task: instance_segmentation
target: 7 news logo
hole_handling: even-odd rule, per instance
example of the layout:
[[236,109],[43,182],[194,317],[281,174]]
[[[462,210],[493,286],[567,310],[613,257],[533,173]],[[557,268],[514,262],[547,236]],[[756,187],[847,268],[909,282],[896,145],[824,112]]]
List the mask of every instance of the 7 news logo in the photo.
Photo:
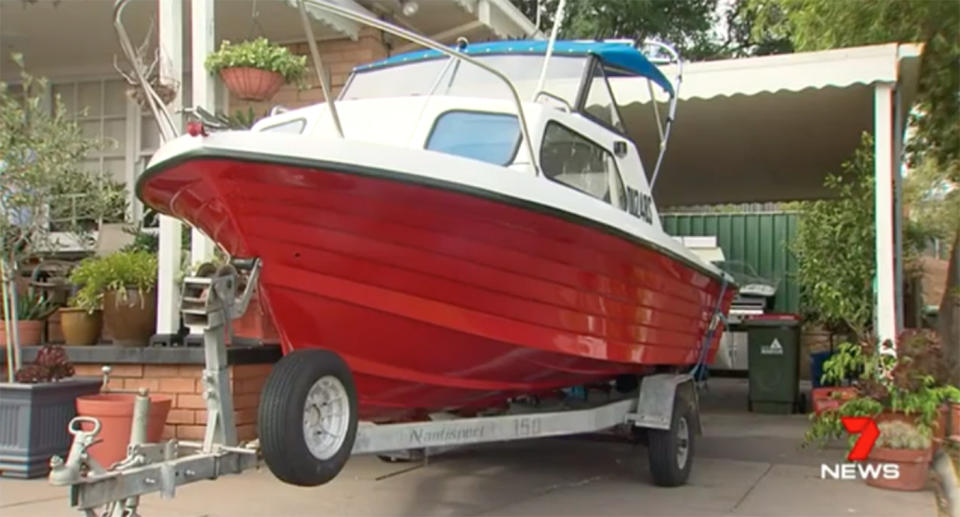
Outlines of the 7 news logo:
[[888,463],[867,463],[866,461],[879,435],[879,429],[874,419],[867,417],[841,417],[841,422],[848,433],[860,435],[847,457],[848,463],[835,464],[831,465],[821,464],[820,477],[824,479],[854,480],[861,479],[898,479],[900,475],[898,464]]

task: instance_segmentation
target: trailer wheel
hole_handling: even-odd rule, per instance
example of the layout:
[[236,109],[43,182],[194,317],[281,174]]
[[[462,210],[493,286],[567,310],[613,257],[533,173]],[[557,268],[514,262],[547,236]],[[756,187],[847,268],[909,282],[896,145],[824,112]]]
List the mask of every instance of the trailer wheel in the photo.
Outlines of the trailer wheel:
[[684,398],[679,390],[675,398],[670,430],[651,429],[647,429],[649,464],[654,483],[660,486],[671,487],[678,486],[687,482],[692,466],[695,446],[696,422],[695,405]]
[[337,354],[325,350],[309,349],[290,352],[273,367],[263,391],[258,417],[258,425],[262,456],[271,472],[282,481],[299,486],[316,486],[332,480],[340,471],[350,456],[357,429],[357,400],[356,389],[348,366]]

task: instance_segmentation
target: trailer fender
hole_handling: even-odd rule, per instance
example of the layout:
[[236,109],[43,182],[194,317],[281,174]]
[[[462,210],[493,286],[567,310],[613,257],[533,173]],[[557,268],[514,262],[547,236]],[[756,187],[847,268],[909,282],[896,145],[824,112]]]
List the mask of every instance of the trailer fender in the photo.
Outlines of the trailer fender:
[[702,428],[699,416],[699,405],[693,377],[688,373],[678,374],[663,373],[646,376],[642,378],[640,388],[636,413],[627,414],[627,420],[635,426],[653,429],[666,430],[670,428],[675,404],[675,398],[679,397],[693,405],[694,413],[696,417],[695,429],[698,434],[702,434]]

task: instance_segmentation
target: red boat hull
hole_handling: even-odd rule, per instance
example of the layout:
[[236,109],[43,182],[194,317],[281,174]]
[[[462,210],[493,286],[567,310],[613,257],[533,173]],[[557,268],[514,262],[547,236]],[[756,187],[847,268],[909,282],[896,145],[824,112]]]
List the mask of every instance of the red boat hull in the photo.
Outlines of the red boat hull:
[[[645,373],[660,365],[694,365],[722,288],[719,280],[679,260],[595,224],[540,207],[417,182],[388,174],[313,168],[219,157],[196,157],[147,172],[137,190],[147,205],[196,225],[226,248],[230,255],[262,259],[261,293],[281,335],[284,351],[315,347],[333,350],[345,359],[355,376],[362,418],[383,420],[415,416],[418,412],[494,405],[517,394],[542,392],[606,379],[625,373]],[[735,293],[730,287],[720,305],[725,313]],[[707,361],[712,362],[721,331],[711,341]]]

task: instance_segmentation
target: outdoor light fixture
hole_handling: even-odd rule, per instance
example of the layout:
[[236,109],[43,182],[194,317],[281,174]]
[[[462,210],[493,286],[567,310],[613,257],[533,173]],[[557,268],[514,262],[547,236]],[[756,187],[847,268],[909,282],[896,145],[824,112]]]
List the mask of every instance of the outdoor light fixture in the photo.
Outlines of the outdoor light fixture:
[[407,17],[411,17],[417,13],[419,9],[419,5],[417,2],[410,0],[406,0],[400,2],[403,15]]

